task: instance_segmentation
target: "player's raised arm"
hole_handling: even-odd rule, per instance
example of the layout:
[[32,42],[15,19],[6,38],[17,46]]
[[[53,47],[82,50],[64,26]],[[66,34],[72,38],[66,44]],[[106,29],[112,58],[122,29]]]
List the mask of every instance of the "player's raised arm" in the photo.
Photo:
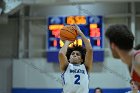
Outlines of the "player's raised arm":
[[89,41],[80,29],[77,25],[75,25],[77,29],[77,32],[81,37],[84,42],[86,50],[85,61],[85,63],[84,63],[87,68],[88,71],[91,70],[93,61],[93,53],[91,45]]
[[65,70],[68,65],[68,61],[66,55],[67,50],[69,45],[71,42],[71,41],[66,40],[63,47],[60,49],[59,54],[59,59],[60,67],[61,71],[65,71]]

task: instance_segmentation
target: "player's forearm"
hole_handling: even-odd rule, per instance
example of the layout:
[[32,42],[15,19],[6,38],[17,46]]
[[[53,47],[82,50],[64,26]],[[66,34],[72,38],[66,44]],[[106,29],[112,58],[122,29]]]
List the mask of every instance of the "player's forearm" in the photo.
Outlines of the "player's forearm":
[[63,53],[65,55],[67,51],[68,45],[69,47],[70,42],[65,42],[64,46],[60,49],[59,53]]
[[82,32],[80,33],[79,34],[84,42],[86,49],[92,49],[91,45],[89,41],[83,33]]

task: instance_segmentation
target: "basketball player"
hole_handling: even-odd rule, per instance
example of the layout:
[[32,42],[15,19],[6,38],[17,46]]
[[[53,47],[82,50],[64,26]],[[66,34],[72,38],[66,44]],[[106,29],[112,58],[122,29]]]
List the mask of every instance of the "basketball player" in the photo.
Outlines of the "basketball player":
[[128,30],[127,26],[120,24],[115,24],[117,25],[113,25],[109,27],[108,28],[105,33],[105,35],[107,38],[110,44],[110,47],[114,58],[120,58],[122,61],[123,62],[130,68],[130,73],[132,80],[137,84],[139,91],[140,89],[140,50],[135,50],[133,49],[134,37],[131,31]]
[[91,45],[89,41],[82,32],[79,27],[75,25],[76,26],[78,35],[80,35],[85,45],[85,48],[81,46],[75,45],[73,47],[69,47],[69,45],[71,42],[72,41],[65,40],[64,42],[64,46],[60,49],[59,54],[59,58],[60,68],[63,73],[62,75],[63,83],[63,93],[88,93],[89,91],[88,84],[89,86],[89,78],[88,74],[92,67],[93,57],[92,59],[93,54],[92,56],[93,53]]

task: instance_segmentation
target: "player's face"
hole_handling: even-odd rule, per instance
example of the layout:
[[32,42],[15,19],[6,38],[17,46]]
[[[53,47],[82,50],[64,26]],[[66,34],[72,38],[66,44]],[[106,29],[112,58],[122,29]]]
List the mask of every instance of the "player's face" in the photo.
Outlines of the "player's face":
[[137,84],[133,81],[131,83],[131,88],[134,89],[138,89],[138,88]]
[[101,93],[100,89],[98,89],[94,92],[97,93]]
[[81,53],[78,51],[73,51],[70,56],[70,60],[69,58],[70,63],[75,64],[81,64],[82,60],[81,57]]

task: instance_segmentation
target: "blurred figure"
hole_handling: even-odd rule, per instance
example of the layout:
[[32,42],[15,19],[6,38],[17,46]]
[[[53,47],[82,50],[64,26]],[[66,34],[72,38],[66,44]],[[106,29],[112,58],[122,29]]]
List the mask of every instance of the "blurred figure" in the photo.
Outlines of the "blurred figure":
[[93,93],[103,93],[102,89],[99,87],[95,88],[95,89]]
[[131,77],[138,85],[139,91],[140,89],[140,50],[135,50],[139,47],[136,47],[136,49],[133,48],[134,40],[134,36],[131,31],[130,31],[126,25],[122,24],[115,24],[117,25],[112,25],[109,27],[108,28],[105,33],[106,38],[107,38],[110,45],[110,47],[112,54],[114,58],[121,59],[123,63],[124,63],[128,66]]
[[131,79],[130,81],[131,91],[125,92],[128,93],[140,93],[139,89],[138,91],[138,86],[136,82],[135,82]]

